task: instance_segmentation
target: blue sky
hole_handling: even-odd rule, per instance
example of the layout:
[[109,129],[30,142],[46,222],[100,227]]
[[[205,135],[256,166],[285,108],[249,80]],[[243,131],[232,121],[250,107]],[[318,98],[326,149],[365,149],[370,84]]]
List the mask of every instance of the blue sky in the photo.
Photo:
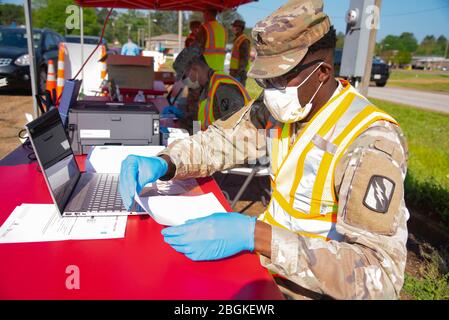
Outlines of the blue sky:
[[[404,32],[413,32],[420,42],[426,35],[431,34],[438,36],[442,34],[449,38],[449,0],[382,0],[380,23],[380,28],[378,31],[378,40],[382,39],[387,35],[391,34],[398,35]],[[253,26],[258,20],[262,19],[287,1],[259,0],[258,2],[250,3],[242,6],[237,10],[246,19],[248,26]],[[324,0],[324,10],[330,17],[332,22],[337,30],[344,32],[346,28],[346,24],[344,20],[345,13],[349,8],[350,0]]]
[[[438,36],[442,34],[449,38],[449,0],[382,0],[380,27],[378,31],[378,40],[383,39],[386,35],[391,34],[398,35],[405,31],[413,32],[420,42],[425,35],[432,34]],[[260,1],[247,4],[240,7],[238,11],[244,18],[247,22],[248,26],[252,27],[257,21],[262,19],[287,1],[285,0],[278,1],[274,0],[258,0]],[[324,0],[325,4],[325,10],[331,18],[332,22],[338,31],[345,31],[344,15],[349,7],[350,0]],[[22,4],[23,0],[3,0],[4,3],[13,3]]]

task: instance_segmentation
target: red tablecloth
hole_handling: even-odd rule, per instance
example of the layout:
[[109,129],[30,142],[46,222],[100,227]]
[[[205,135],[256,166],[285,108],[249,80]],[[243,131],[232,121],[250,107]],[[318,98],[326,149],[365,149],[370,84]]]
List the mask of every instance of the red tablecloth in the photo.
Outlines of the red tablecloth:
[[[210,262],[194,262],[174,250],[164,242],[161,233],[162,227],[147,216],[134,216],[128,218],[125,239],[45,242],[20,244],[0,244],[0,299],[281,299],[282,296],[267,270],[260,265],[257,255],[245,253],[223,260]],[[42,175],[37,169],[39,165],[35,162],[31,164],[23,164],[11,166],[0,166],[1,201],[0,224],[4,222],[15,207],[23,203],[52,203]],[[229,206],[214,179],[209,178],[197,180],[204,192],[213,192],[229,211]],[[77,265],[80,273],[80,290],[68,290],[65,285],[67,277],[66,268],[71,265]]]

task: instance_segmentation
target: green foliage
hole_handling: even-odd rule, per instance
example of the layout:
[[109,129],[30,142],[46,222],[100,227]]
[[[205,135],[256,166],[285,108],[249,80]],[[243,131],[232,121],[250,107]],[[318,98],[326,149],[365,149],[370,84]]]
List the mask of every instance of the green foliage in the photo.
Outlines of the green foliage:
[[416,52],[417,55],[434,55],[443,56],[445,52],[447,41],[448,41],[446,37],[442,35],[438,38],[438,41],[433,35],[429,35],[424,38]]
[[25,23],[23,6],[16,5],[12,4],[0,4],[0,25],[9,25],[13,22],[16,22],[17,25],[21,25]]
[[345,34],[341,31],[337,33],[337,39],[336,48],[339,49],[343,49],[344,44]]
[[397,50],[401,52],[407,52],[412,53],[418,48],[418,44],[416,39],[413,33],[404,32],[399,36],[389,35],[381,41],[381,47],[385,50]]
[[391,114],[400,124],[403,131],[407,138],[409,150],[408,171],[408,175],[405,182],[405,195],[407,203],[421,208],[423,212],[436,213],[440,216],[445,223],[449,222],[449,116],[443,114],[416,109],[410,106],[401,105],[387,102],[375,99],[370,99],[375,105]]
[[442,251],[442,254],[432,248],[430,252],[424,256],[426,260],[422,269],[421,272],[423,276],[419,278],[411,276],[406,274],[403,289],[404,292],[415,299],[420,300],[449,300],[449,279],[448,264],[449,262],[447,252]]
[[[65,13],[68,6],[74,5],[73,0],[33,0],[33,7],[35,8],[33,11],[33,27],[40,28],[47,28],[52,29],[63,35],[72,34],[80,34],[80,29],[66,29],[66,21],[71,13]],[[84,33],[87,35],[99,35],[101,28],[98,23],[96,14],[94,9],[90,8],[84,8],[83,12],[84,20]]]

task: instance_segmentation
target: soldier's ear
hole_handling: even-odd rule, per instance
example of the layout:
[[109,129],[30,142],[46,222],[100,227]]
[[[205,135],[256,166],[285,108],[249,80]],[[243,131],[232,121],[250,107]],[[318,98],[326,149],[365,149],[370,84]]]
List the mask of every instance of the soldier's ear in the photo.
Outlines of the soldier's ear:
[[332,67],[329,63],[324,62],[317,71],[318,73],[318,77],[320,82],[326,82],[333,76],[332,73],[333,68]]

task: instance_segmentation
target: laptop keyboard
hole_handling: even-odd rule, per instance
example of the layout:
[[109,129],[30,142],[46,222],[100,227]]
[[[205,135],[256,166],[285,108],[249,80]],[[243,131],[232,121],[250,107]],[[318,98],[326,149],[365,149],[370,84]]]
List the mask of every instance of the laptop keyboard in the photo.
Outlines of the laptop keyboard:
[[87,211],[90,212],[119,211],[127,211],[123,205],[118,189],[118,176],[116,175],[101,174],[98,177],[96,184],[93,195],[90,198],[88,205]]

